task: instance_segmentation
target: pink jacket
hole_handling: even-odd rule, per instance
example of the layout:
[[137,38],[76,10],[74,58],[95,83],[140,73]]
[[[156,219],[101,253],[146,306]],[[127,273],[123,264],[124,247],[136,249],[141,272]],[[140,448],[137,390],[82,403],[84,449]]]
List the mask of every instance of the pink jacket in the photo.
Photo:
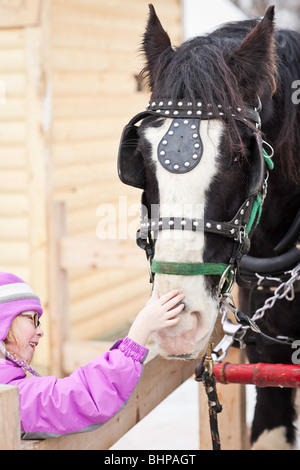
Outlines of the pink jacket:
[[148,350],[127,338],[117,341],[109,351],[96,358],[85,366],[79,368],[67,377],[58,380],[55,376],[39,377],[34,376],[26,378],[25,372],[13,362],[4,359],[0,359],[0,383],[14,385],[19,388],[20,403],[21,435],[23,439],[43,439],[49,437],[55,437],[64,434],[94,430],[114,416],[127,402],[134,390],[140,378],[143,368],[142,364],[147,354]]

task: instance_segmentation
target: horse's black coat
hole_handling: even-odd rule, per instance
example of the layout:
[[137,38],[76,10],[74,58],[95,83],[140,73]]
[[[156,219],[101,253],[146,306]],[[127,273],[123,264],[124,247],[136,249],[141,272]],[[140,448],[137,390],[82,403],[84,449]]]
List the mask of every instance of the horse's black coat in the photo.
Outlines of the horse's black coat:
[[[152,6],[150,6],[150,17],[144,38],[143,49],[146,56],[146,67],[142,74],[148,78],[153,100],[157,97],[167,97],[173,100],[183,98],[194,101],[200,98],[206,103],[211,103],[213,112],[218,115],[218,104],[225,112],[221,118],[225,125],[225,129],[220,148],[218,175],[211,184],[206,196],[205,218],[216,220],[230,220],[244,200],[251,159],[250,143],[251,131],[231,116],[233,109],[256,105],[258,95],[262,103],[262,133],[275,150],[274,161],[275,167],[270,175],[267,196],[264,205],[261,221],[252,238],[251,256],[270,257],[276,256],[274,249],[290,227],[300,207],[300,106],[292,102],[293,82],[300,78],[300,34],[285,30],[275,31],[273,22],[274,8],[270,7],[262,21],[247,21],[228,24],[209,35],[192,39],[173,50],[169,37],[162,27]],[[293,422],[295,415],[292,390],[266,388],[258,390],[257,403],[252,432],[252,442],[256,441],[263,432],[281,426],[285,426],[287,442],[293,443],[295,437]],[[293,302],[279,301],[258,325],[270,336],[282,335],[300,338],[300,293]],[[249,333],[247,351],[250,362],[290,363],[293,350],[287,346],[269,344]],[[205,234],[204,262],[227,262],[231,255],[232,243],[216,235]],[[145,192],[145,204],[159,203],[159,193],[152,167],[146,164],[147,182],[151,181]],[[241,310],[250,315],[249,300],[249,291],[241,290]],[[261,307],[271,292],[258,292],[253,296],[256,308]],[[207,280],[209,289],[216,290],[217,280],[211,275]],[[146,146],[140,149],[145,156],[149,150]],[[148,145],[141,140],[140,146]],[[152,117],[145,125],[153,122]]]

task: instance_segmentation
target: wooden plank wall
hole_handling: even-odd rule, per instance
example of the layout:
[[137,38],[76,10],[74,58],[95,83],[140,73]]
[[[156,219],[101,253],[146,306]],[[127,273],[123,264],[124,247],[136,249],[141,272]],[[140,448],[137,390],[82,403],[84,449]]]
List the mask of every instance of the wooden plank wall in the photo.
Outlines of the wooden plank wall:
[[[41,0],[8,1],[0,0],[0,153],[0,271],[11,271],[30,283],[43,300],[47,310],[47,232],[45,204],[46,196],[46,167],[44,161],[45,135],[43,131],[43,106],[45,78],[43,72],[43,48],[41,21]],[[48,344],[44,342],[40,349],[45,364],[48,360]]]
[[[52,0],[50,12],[52,117],[53,121],[51,151],[53,166],[53,199],[66,201],[67,207],[67,234],[74,236],[99,236],[100,226],[111,211],[115,211],[117,237],[120,229],[126,237],[126,222],[139,221],[140,190],[128,188],[119,182],[116,168],[118,145],[123,127],[134,114],[144,109],[148,101],[148,92],[137,92],[138,86],[136,76],[143,66],[138,49],[148,16],[148,1],[144,0],[64,0]],[[145,270],[123,269],[72,270],[70,274],[71,322],[71,339],[91,339],[115,329],[136,315],[147,299],[150,291],[146,260]],[[178,45],[181,33],[180,0],[165,0],[158,3],[157,11]],[[126,213],[134,203],[136,214],[127,221]],[[135,231],[130,230],[135,238]]]
[[[49,280],[49,211],[52,201],[65,201],[67,206],[67,236],[97,236],[106,209],[115,211],[118,229],[127,236],[126,224],[134,222],[137,228],[140,191],[121,184],[118,179],[116,166],[119,139],[123,127],[134,114],[144,109],[149,99],[148,90],[139,92],[136,77],[143,66],[139,50],[148,15],[148,0],[13,0],[0,0],[0,270],[13,272],[29,282],[42,299],[46,314],[43,320],[43,328],[46,334],[35,356],[38,365],[48,367],[50,346],[48,318]],[[72,270],[70,274],[71,322],[71,338],[81,340],[94,339],[134,317],[149,296],[150,286],[145,260],[145,270],[122,269]],[[175,46],[181,42],[181,0],[162,0],[155,7]],[[134,211],[127,221],[128,210]],[[135,238],[135,230],[131,229],[131,237]]]
[[28,187],[27,158],[25,141],[26,137],[26,51],[24,46],[26,42],[26,36],[24,28],[19,30],[0,30],[0,74],[1,86],[0,123],[0,239],[0,248],[1,270],[12,270],[27,278],[29,277],[29,206]]

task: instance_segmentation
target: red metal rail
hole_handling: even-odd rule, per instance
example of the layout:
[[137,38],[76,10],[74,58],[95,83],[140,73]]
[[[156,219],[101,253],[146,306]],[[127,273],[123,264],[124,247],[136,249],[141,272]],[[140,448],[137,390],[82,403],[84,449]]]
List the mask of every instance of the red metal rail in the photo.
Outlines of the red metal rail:
[[256,363],[258,364],[241,364],[219,363],[214,365],[213,369],[217,382],[225,384],[233,383],[240,384],[254,384],[259,387],[277,387],[300,388],[300,366],[296,365],[274,364]]

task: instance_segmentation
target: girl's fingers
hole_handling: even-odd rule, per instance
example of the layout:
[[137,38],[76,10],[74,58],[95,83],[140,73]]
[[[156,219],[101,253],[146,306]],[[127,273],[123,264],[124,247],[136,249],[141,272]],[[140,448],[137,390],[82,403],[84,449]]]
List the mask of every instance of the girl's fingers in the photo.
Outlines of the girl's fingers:
[[168,301],[174,297],[176,295],[178,295],[179,291],[177,290],[173,290],[175,291],[172,291],[166,294],[161,297],[160,297],[159,301],[160,299],[160,304],[163,305]]
[[180,313],[184,308],[185,307],[184,304],[181,304],[179,305],[173,309],[169,310],[166,312],[167,316],[167,318],[171,318],[174,317]]
[[173,318],[168,321],[168,327],[174,326],[177,325],[180,320],[180,317],[175,317],[177,318]]
[[182,294],[180,294],[175,297],[172,298],[163,305],[164,309],[170,310],[171,309],[184,299],[184,295]]

